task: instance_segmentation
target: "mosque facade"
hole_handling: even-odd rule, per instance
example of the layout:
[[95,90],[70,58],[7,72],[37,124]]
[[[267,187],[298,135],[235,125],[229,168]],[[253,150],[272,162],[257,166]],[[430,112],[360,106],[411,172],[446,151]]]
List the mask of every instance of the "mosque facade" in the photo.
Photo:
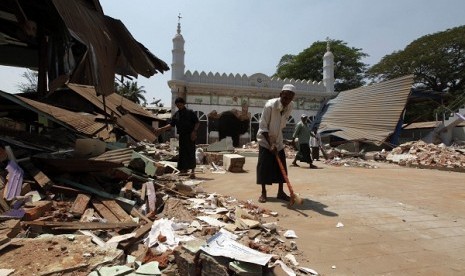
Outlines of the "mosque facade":
[[[174,104],[175,97],[184,97],[187,107],[195,111],[201,123],[198,133],[198,143],[203,144],[215,142],[219,139],[218,122],[221,114],[233,113],[240,122],[245,122],[246,132],[240,135],[240,145],[254,140],[263,107],[267,100],[278,97],[284,84],[293,84],[296,88],[296,94],[294,100],[294,109],[284,132],[285,139],[290,139],[295,125],[299,121],[302,114],[306,114],[311,118],[317,114],[322,104],[327,100],[334,98],[337,94],[334,90],[334,57],[329,48],[329,43],[323,59],[323,81],[319,82],[308,80],[282,79],[268,76],[262,73],[253,74],[249,76],[244,74],[202,72],[186,70],[184,61],[185,55],[184,45],[185,41],[181,33],[181,27],[178,21],[177,32],[173,39],[171,74],[171,79],[168,83],[172,96],[172,114],[177,110]],[[233,124],[228,121],[228,128],[234,128]],[[224,128],[225,122],[220,120],[220,128],[222,123]]]

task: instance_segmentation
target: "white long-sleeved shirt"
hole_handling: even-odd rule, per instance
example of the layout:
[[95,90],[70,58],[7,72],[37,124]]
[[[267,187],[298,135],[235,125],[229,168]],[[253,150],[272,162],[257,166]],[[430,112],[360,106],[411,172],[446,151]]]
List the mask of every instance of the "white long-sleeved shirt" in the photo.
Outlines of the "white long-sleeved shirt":
[[279,152],[284,148],[282,130],[286,125],[293,108],[293,101],[285,107],[281,104],[280,98],[275,98],[267,101],[264,107],[259,123],[259,129],[257,133],[257,141],[259,145],[264,147],[270,149],[271,145],[269,145],[267,141],[263,135],[264,132],[268,132],[270,138],[270,142],[275,144]]
[[313,132],[311,133],[315,136],[310,136],[309,143],[310,147],[318,147],[322,144],[321,141],[321,137],[319,133],[315,133]]

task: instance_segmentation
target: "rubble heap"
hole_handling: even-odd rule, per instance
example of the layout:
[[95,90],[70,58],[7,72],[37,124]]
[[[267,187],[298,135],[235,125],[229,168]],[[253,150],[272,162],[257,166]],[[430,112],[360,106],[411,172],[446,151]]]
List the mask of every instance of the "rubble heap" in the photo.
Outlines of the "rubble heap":
[[[98,148],[99,143],[104,143],[104,151],[95,156],[78,158],[69,151],[51,152],[30,152],[12,145],[0,148],[0,188],[2,192],[0,199],[0,268],[5,275],[81,275],[120,275],[132,273],[137,275],[273,275],[278,270],[285,270],[290,275],[296,271],[315,274],[313,270],[299,266],[297,258],[303,258],[303,253],[298,250],[295,232],[278,226],[279,214],[259,207],[250,201],[242,202],[228,196],[204,193],[200,185],[202,179],[191,179],[176,170],[176,152],[167,144],[153,144],[141,142],[134,144],[107,144],[98,140],[88,141],[92,149]],[[202,173],[209,166],[200,165]],[[219,169],[211,167],[213,173]]]
[[416,141],[402,144],[391,151],[386,158],[389,161],[397,163],[403,166],[414,166],[431,168],[460,169],[465,169],[465,148],[458,146],[447,146],[442,143],[438,145],[422,142],[424,141]]

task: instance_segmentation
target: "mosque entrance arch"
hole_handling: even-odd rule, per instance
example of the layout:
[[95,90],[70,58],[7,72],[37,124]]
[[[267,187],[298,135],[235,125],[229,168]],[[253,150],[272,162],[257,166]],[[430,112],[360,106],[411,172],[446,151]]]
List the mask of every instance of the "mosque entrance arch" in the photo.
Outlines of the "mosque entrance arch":
[[251,141],[257,141],[257,134],[259,127],[259,122],[261,117],[261,113],[257,113],[253,115],[251,119],[250,133]]

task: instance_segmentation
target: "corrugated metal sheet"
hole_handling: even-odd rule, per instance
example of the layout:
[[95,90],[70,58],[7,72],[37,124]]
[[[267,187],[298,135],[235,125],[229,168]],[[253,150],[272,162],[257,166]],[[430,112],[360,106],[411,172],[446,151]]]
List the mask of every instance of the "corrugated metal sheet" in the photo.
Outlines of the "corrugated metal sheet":
[[[420,122],[412,123],[403,127],[404,130],[418,129],[427,128],[434,128],[443,122],[439,121],[429,121],[427,122]],[[457,125],[458,127],[462,127],[465,126],[465,121],[463,122],[462,122]]]
[[406,130],[414,129],[429,128],[434,128],[442,122],[438,121],[429,121],[427,122],[418,122],[409,124],[404,126],[403,129]]
[[97,134],[100,130],[106,127],[105,123],[100,123],[95,121],[96,116],[89,114],[83,114],[77,113],[56,107],[43,103],[21,97],[17,98],[32,106],[44,113],[49,115],[57,120],[70,126],[78,132],[92,136]]
[[117,21],[92,8],[82,0],[67,1],[59,0],[52,0],[54,5],[73,37],[87,46],[87,51],[71,76],[70,81],[76,83],[93,85],[99,95],[111,95],[114,91],[114,77],[116,72],[136,76],[140,74],[147,77],[154,75],[157,71],[162,72],[169,70],[167,64],[153,55],[130,35],[123,23]]
[[127,166],[132,159],[132,157],[134,150],[130,148],[124,148],[120,149],[110,150],[96,157],[90,159],[96,160],[103,161],[111,162],[124,165],[125,166]]
[[89,114],[84,115],[56,107],[43,103],[19,96],[18,96],[0,91],[0,96],[5,98],[21,106],[44,116],[54,122],[66,128],[88,136],[96,135],[101,129],[105,128],[105,124],[101,123],[95,121],[96,116]]
[[[0,1],[0,12],[4,15],[1,21],[0,36],[9,38],[0,43],[0,64],[45,70],[39,63],[39,56],[48,62],[49,90],[53,91],[67,81],[95,86],[99,94],[108,95],[114,92],[114,74],[129,75],[136,77],[140,74],[149,77],[159,72],[163,73],[169,70],[168,64],[159,59],[133,37],[121,21],[105,16],[98,0],[74,0],[70,1],[58,0],[23,0],[21,1]],[[48,38],[47,48],[44,52],[40,52],[40,40],[42,35]],[[32,22],[36,23],[37,34],[32,27],[26,34],[24,26]]]
[[[136,114],[150,118],[156,119],[153,113],[144,109],[139,105],[119,95],[120,94],[113,93],[105,98],[105,102],[108,114],[111,114],[111,111],[119,116],[123,115],[118,108],[120,106],[124,108],[128,112],[132,114]],[[66,85],[74,91],[83,97],[102,110],[104,110],[103,97],[97,95],[93,86],[80,85],[78,84],[70,83]]]
[[413,75],[407,76],[376,84],[342,92],[335,98],[328,102],[328,108],[326,112],[323,116],[320,125],[319,132],[329,132],[333,135],[349,141],[360,140],[368,141],[378,145],[382,144],[395,130],[396,126],[405,107],[413,82]]
[[156,137],[152,130],[132,115],[130,114],[125,114],[117,119],[117,124],[123,128],[125,132],[133,138],[138,141],[142,141],[155,142]]

